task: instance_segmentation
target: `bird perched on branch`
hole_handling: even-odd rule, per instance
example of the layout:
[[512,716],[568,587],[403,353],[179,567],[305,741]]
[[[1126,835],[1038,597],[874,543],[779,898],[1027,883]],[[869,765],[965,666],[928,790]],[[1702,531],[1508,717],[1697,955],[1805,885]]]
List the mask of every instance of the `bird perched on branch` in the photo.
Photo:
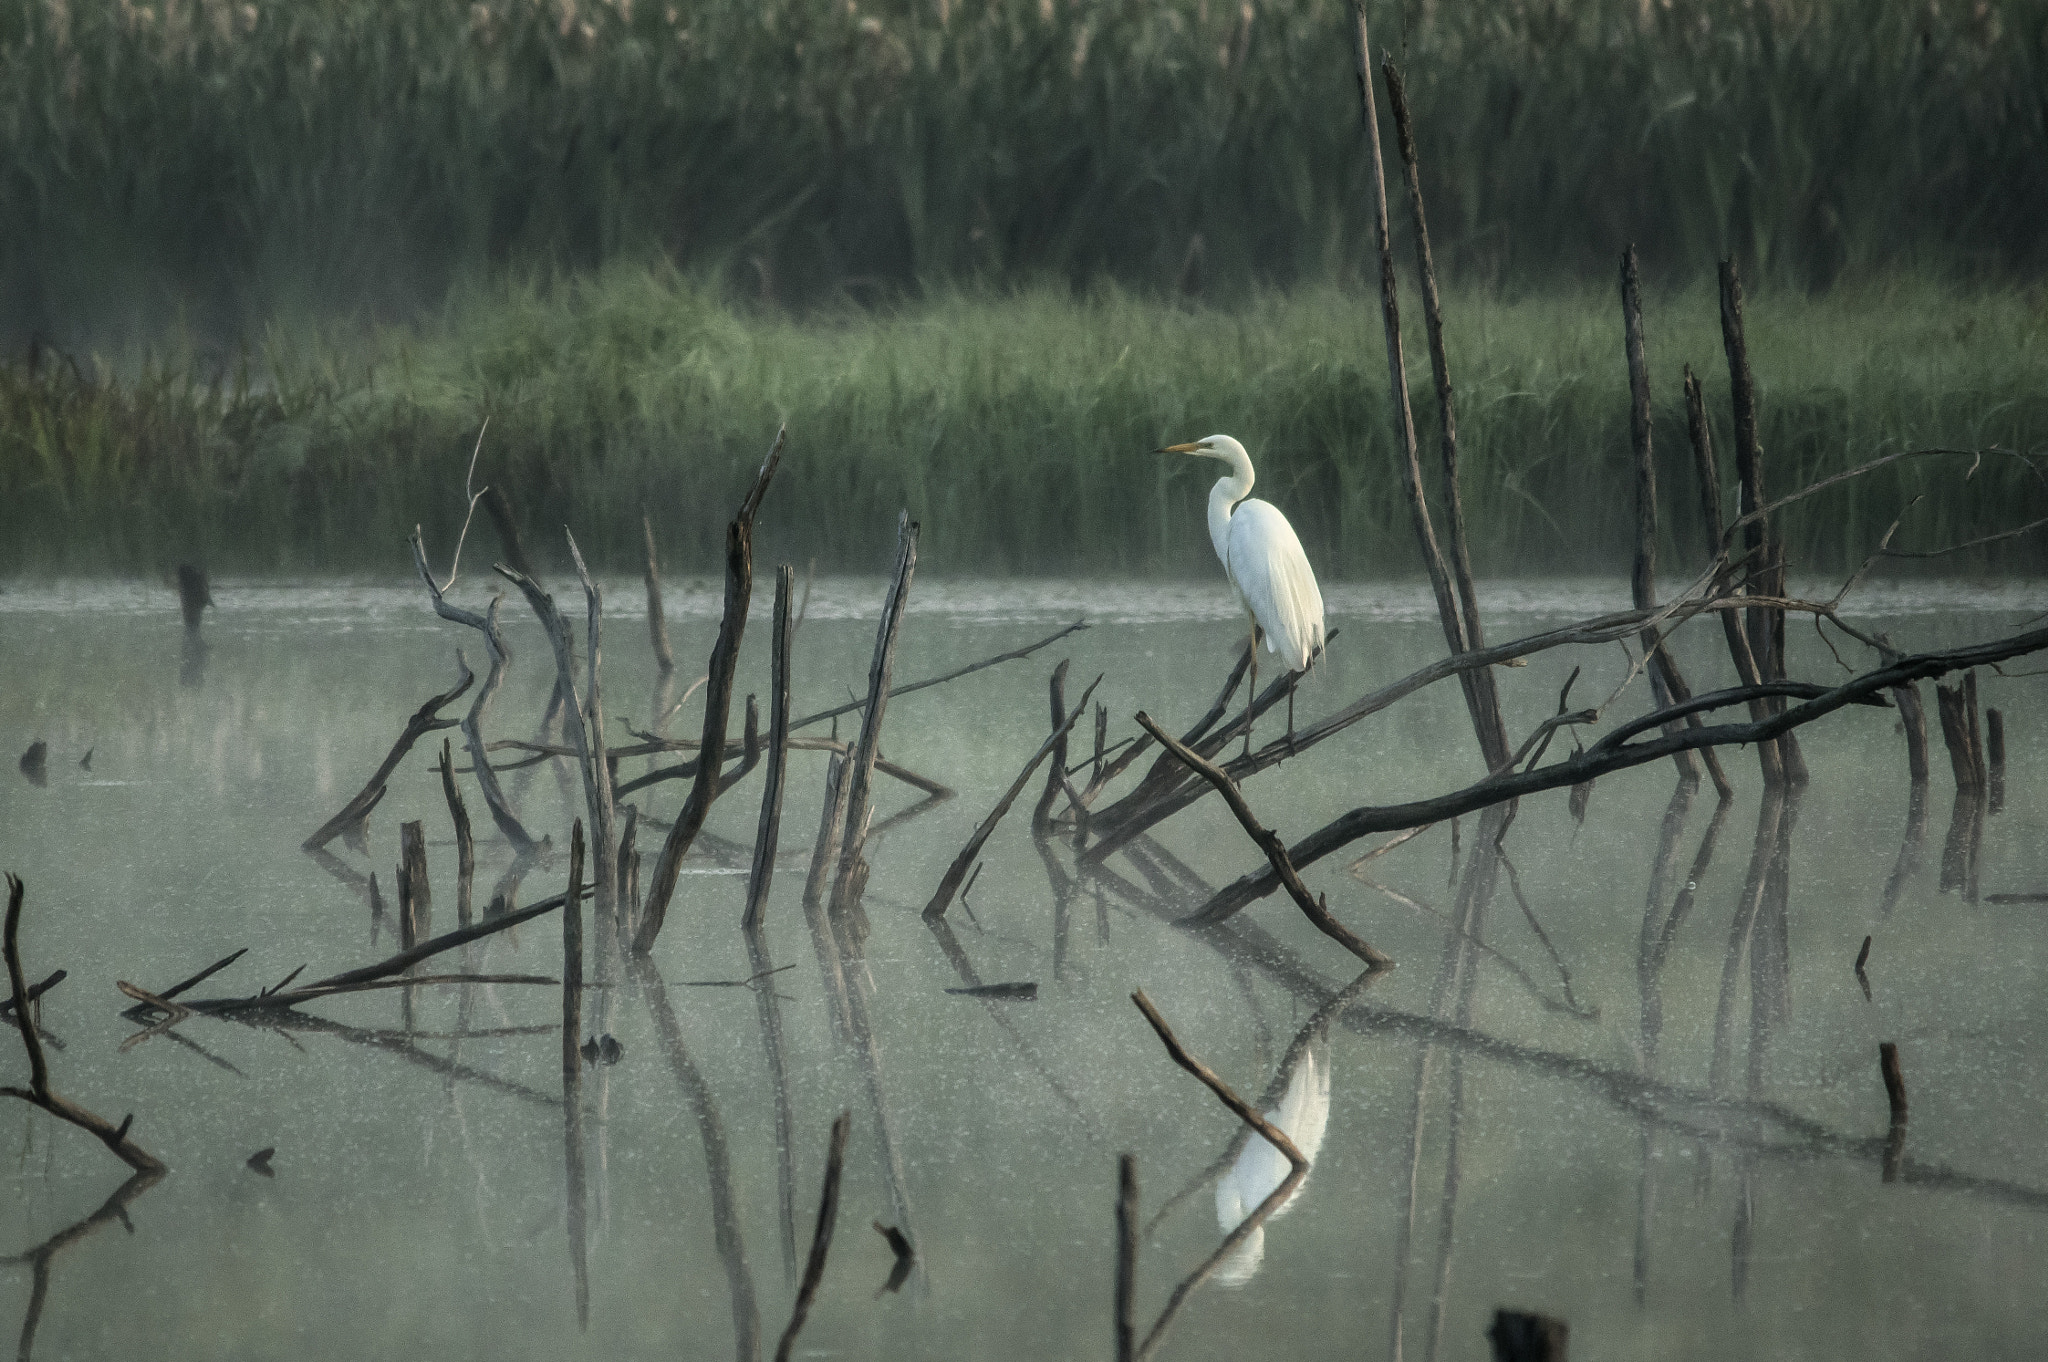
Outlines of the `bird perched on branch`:
[[1247,701],[1245,749],[1249,754],[1252,706],[1256,696],[1258,636],[1263,630],[1268,651],[1276,653],[1291,673],[1305,672],[1325,646],[1324,606],[1313,572],[1297,536],[1285,516],[1268,501],[1248,497],[1256,479],[1252,463],[1241,442],[1220,433],[1195,442],[1167,446],[1157,452],[1188,454],[1216,459],[1230,465],[1231,473],[1216,482],[1208,497],[1207,520],[1213,546],[1251,622],[1251,688]]

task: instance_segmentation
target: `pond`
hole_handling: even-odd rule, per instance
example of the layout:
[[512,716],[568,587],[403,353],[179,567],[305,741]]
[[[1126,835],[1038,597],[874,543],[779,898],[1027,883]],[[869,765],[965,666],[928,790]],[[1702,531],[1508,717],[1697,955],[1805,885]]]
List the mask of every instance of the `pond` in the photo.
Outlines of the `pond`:
[[[1944,755],[1916,806],[1894,711],[1853,707],[1801,731],[1813,782],[1792,800],[1765,799],[1751,753],[1724,751],[1735,797],[1680,786],[1668,761],[1600,779],[1579,821],[1564,790],[1525,798],[1493,851],[1497,821],[1467,816],[1348,871],[1376,837],[1305,872],[1338,917],[1399,963],[1373,978],[1279,894],[1204,932],[1170,922],[1263,858],[1214,796],[1152,829],[1155,842],[1090,868],[1067,836],[1031,837],[1040,776],[991,837],[972,887],[936,933],[919,916],[946,866],[1047,734],[1047,672],[1069,657],[1069,698],[1098,675],[1112,743],[1143,708],[1178,732],[1208,707],[1243,642],[1224,584],[956,582],[914,581],[895,676],[929,677],[1089,620],[1043,651],[892,702],[881,743],[889,760],[958,791],[939,803],[880,779],[862,943],[844,959],[815,941],[802,899],[827,755],[794,750],[762,950],[738,930],[762,781],[756,772],[714,806],[646,971],[621,968],[592,931],[582,1034],[614,1039],[565,1112],[557,986],[455,983],[334,997],[259,1021],[196,1015],[138,1042],[117,979],[157,991],[242,947],[248,953],[188,997],[249,994],[305,964],[312,979],[394,954],[400,824],[424,824],[436,932],[456,924],[452,831],[434,733],[403,759],[358,848],[299,849],[374,771],[409,714],[480,658],[477,635],[434,617],[417,585],[220,584],[194,656],[165,587],[18,582],[0,594],[0,737],[49,743],[45,781],[0,780],[0,863],[28,884],[21,940],[29,978],[69,971],[40,1007],[55,1089],[118,1122],[173,1171],[94,1221],[127,1172],[92,1138],[19,1101],[0,1108],[9,1159],[0,1319],[28,1322],[36,1357],[773,1356],[810,1245],[833,1118],[852,1112],[836,1236],[796,1357],[1109,1358],[1119,1154],[1136,1156],[1139,1333],[1286,1168],[1166,1052],[1129,997],[1142,988],[1191,1052],[1279,1122],[1313,1162],[1301,1190],[1194,1291],[1159,1343],[1159,1357],[1480,1358],[1496,1306],[1564,1318],[1576,1358],[2017,1356],[2048,1343],[2038,1289],[2048,1266],[2048,904],[2012,900],[2048,888],[2038,681],[1980,673],[1984,702],[2006,714],[2007,794],[1966,869],[1946,854],[1953,792]],[[1455,684],[1438,684],[1245,784],[1260,819],[1294,840],[1344,810],[1458,788],[1483,774]],[[1336,584],[1328,594],[1336,641],[1296,698],[1299,725],[1442,654],[1423,588]],[[1935,584],[1870,589],[1858,613],[1910,649],[1998,636],[2048,607],[2048,586]],[[817,582],[793,650],[798,715],[864,692],[883,582]],[[1576,704],[1602,700],[1628,666],[1616,647],[1552,650],[1498,676],[1515,740],[1550,714],[1573,666]],[[527,905],[565,887],[567,828],[584,807],[571,762],[551,759],[502,776],[523,820],[553,841],[515,889]],[[605,693],[608,713],[646,728],[658,686],[637,581],[606,582]],[[1481,584],[1494,640],[1627,604],[1625,583],[1566,580]],[[487,736],[534,739],[554,678],[542,633],[515,594],[503,612],[515,656]],[[560,978],[558,913],[488,937],[433,968]],[[675,581],[667,605],[683,683],[697,676],[717,626],[717,583]],[[515,859],[465,776],[481,912]],[[1678,636],[1695,688],[1731,683],[1717,628],[1696,622]],[[758,586],[737,691],[766,693],[769,587]],[[687,782],[637,791],[647,864]],[[1877,1059],[1896,1041],[1912,1113],[1897,1147]],[[1810,627],[1793,623],[1792,675],[1846,676]],[[895,1255],[874,1223],[907,1233],[917,1265],[889,1290]],[[967,983],[1036,983],[1034,998],[962,996]],[[1092,756],[1093,720],[1075,728],[1070,763]],[[669,725],[695,734],[701,691]],[[488,586],[472,577],[453,596],[480,608]],[[625,757],[622,780],[674,759]],[[1640,679],[1611,713],[1643,712]]]

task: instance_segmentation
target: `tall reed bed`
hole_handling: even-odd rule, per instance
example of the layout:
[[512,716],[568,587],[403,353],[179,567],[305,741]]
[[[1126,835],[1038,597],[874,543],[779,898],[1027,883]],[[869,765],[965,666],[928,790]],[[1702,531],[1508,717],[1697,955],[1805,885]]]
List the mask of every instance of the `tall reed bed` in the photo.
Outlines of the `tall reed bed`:
[[[1243,437],[1258,461],[1261,493],[1284,507],[1326,576],[1410,572],[1414,554],[1394,470],[1377,302],[1335,288],[1261,294],[1232,309],[1146,301],[1115,289],[940,296],[911,307],[796,320],[735,308],[672,271],[613,267],[593,275],[463,290],[434,324],[322,344],[272,337],[260,382],[202,386],[171,366],[120,383],[53,363],[0,369],[0,570],[145,570],[196,557],[221,570],[405,570],[404,534],[423,520],[431,543],[452,543],[477,425],[489,416],[477,480],[504,487],[545,554],[569,523],[585,551],[617,570],[635,566],[644,507],[678,568],[715,566],[728,518],[779,420],[792,430],[783,473],[756,529],[763,556],[879,571],[900,506],[924,521],[924,562],[947,572],[1207,572],[1203,470],[1148,451],[1222,430]],[[1929,444],[2048,451],[2048,294],[1956,289],[1904,279],[1817,298],[1782,290],[1752,297],[1749,325],[1770,487],[1782,492],[1880,453]],[[1488,574],[1612,567],[1631,552],[1628,410],[1618,305],[1609,288],[1591,285],[1524,297],[1459,287],[1445,298],[1475,557]],[[1896,543],[1932,545],[2048,514],[2048,488],[2027,463],[1994,456],[1964,481],[1969,459],[1902,464],[1793,510],[1786,526],[1796,565],[1839,566],[1860,561],[1904,502],[1923,490]],[[1647,317],[1671,569],[1701,548],[1678,384],[1684,361],[1705,378],[1725,457],[1727,396],[1711,285],[1652,295]],[[1945,562],[1960,568],[2039,571],[2048,555],[2025,539]],[[1415,407],[1431,420],[1435,405],[1420,377]]]
[[[1350,284],[1368,256],[1344,0],[477,0],[469,5],[398,0],[0,0],[0,342],[152,334],[169,323],[221,339],[283,312],[399,316],[506,262],[585,268],[616,255],[657,253],[744,296],[802,305],[1044,276],[1217,297],[1306,281]],[[1466,5],[1409,0],[1374,5],[1375,34],[1408,69],[1441,261],[1493,284],[1605,275],[1615,250],[1634,239],[1653,277],[1688,280],[1735,252],[1754,279],[1817,285],[1904,261],[1977,273],[2039,270],[2048,236],[2043,90],[2048,84],[2048,0],[1518,0]]]

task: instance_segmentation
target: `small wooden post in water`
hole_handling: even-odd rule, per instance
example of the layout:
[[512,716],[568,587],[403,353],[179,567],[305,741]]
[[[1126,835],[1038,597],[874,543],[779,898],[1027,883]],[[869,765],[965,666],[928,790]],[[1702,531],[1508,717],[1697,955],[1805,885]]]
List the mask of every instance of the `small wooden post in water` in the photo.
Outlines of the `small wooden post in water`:
[[397,871],[401,944],[403,949],[409,949],[430,936],[430,893],[422,822],[412,821],[401,824],[401,856]]
[[1503,1308],[1497,1309],[1487,1336],[1491,1343],[1495,1362],[1566,1362],[1569,1328],[1564,1321],[1532,1312],[1514,1311]]
[[1117,1254],[1115,1270],[1114,1324],[1116,1362],[1133,1362],[1135,1342],[1133,1307],[1139,1234],[1139,1201],[1135,1156],[1126,1152],[1119,1157],[1119,1188],[1116,1206]]
[[1908,1120],[1908,1104],[1897,1045],[1893,1041],[1880,1044],[1880,1068],[1888,1099],[1890,1120],[1883,1166],[1883,1181],[1889,1183],[1897,1181],[1902,1169],[1905,1138]]
[[1929,778],[1929,770],[1926,720],[1923,706],[1916,682],[1907,682],[1891,691],[1904,731],[1908,749],[1909,777],[1913,785],[1925,785]]
[[459,926],[469,926],[472,920],[472,900],[475,859],[472,831],[466,808],[453,774],[450,740],[444,739],[439,766],[445,798],[448,804],[457,842],[458,861],[457,909]]
[[196,635],[200,632],[202,609],[213,604],[206,572],[190,564],[180,564],[176,570],[183,624],[188,634]]

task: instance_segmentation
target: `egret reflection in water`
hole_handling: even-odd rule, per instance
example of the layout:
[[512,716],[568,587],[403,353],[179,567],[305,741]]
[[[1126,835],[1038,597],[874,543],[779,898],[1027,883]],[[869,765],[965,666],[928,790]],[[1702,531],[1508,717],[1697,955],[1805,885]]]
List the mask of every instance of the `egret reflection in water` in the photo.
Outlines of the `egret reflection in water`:
[[[1324,1140],[1330,1108],[1330,1074],[1327,1041],[1310,1045],[1301,1055],[1278,1106],[1265,1114],[1290,1139],[1312,1166]],[[1266,1139],[1254,1133],[1215,1189],[1219,1228],[1226,1234],[1238,1228],[1285,1180],[1292,1169],[1287,1158]],[[1263,1260],[1266,1224],[1259,1225],[1218,1269],[1218,1279],[1230,1285],[1242,1284],[1255,1275]],[[1267,1219],[1267,1225],[1286,1213],[1298,1200],[1307,1185],[1305,1179]]]

